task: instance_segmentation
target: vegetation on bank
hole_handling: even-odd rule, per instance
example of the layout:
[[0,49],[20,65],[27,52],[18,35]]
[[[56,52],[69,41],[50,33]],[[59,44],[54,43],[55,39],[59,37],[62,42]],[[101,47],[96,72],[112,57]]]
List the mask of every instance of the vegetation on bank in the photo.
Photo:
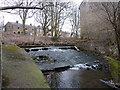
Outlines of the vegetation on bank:
[[52,45],[59,45],[57,44],[62,45],[73,45],[74,44],[76,39],[72,37],[59,37],[57,40],[52,38],[53,37],[43,36],[39,36],[35,37],[30,35],[23,35],[13,34],[6,32],[5,31],[2,35],[2,39],[1,42],[6,45],[13,45],[22,46],[37,45],[41,46]]
[[16,46],[4,45],[1,46],[8,50],[17,50],[21,48],[17,46]]
[[[89,52],[95,54],[96,54],[102,57],[106,60],[107,60],[107,61],[109,65],[109,69],[114,81],[120,83],[120,61],[116,60],[115,61],[116,57],[118,56],[114,57],[115,59],[111,58],[112,57],[114,56],[109,57],[111,56],[107,54],[103,54],[97,51],[93,50],[88,50],[81,48],[78,49],[81,51]],[[106,55],[107,55],[107,56],[106,57]]]
[[109,65],[109,68],[114,81],[117,82],[119,82],[120,84],[120,61],[116,60],[114,60],[114,59],[107,56],[104,56],[104,58],[108,61]]
[[17,50],[21,48],[17,46],[4,45],[1,46],[5,48],[5,49],[12,50]]
[[[81,51],[85,51],[94,53],[101,56],[104,56],[104,59],[108,61],[109,65],[109,68],[114,81],[116,82],[120,82],[120,61],[115,60],[107,56],[104,55],[106,54],[101,54],[100,52],[92,50],[86,50],[82,48],[77,48]],[[13,51],[11,50],[16,50],[21,49],[17,46],[12,46],[6,45],[2,45],[5,49],[9,50]],[[10,58],[11,58],[11,57],[10,56]],[[17,58],[16,57],[16,59],[17,59]],[[18,57],[18,59],[19,59],[19,58]],[[21,60],[22,60],[22,59],[21,58]],[[47,58],[47,60],[48,60],[48,59]]]

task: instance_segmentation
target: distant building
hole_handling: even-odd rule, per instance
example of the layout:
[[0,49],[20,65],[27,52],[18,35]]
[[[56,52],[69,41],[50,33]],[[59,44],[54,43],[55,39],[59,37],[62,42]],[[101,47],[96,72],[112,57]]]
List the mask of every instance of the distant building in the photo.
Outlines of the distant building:
[[[18,22],[18,21],[14,22],[8,22],[5,26],[5,32],[11,32],[15,34],[22,34],[23,32],[23,27],[22,29],[23,25],[19,23]],[[27,35],[34,35],[36,29],[36,35],[39,31],[40,33],[41,28],[40,27],[32,26],[32,24],[28,25],[25,25],[25,30]]]
[[[19,23],[18,22],[18,21],[14,22],[8,22],[5,26],[5,32],[9,32],[15,34],[23,34],[23,25]],[[34,35],[39,36],[43,36],[44,33],[41,26],[39,24],[36,28],[36,26],[32,26],[32,24],[28,25],[25,25],[25,30],[27,35]],[[61,37],[70,37],[70,33],[62,31],[61,33]],[[50,29],[47,33],[47,36],[51,37],[52,35]]]

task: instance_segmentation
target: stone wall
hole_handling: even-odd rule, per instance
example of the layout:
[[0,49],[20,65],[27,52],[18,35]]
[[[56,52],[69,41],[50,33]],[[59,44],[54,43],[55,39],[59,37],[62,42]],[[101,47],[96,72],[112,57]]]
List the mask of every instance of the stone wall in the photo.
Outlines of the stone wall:
[[106,18],[105,14],[107,14],[101,10],[96,9],[96,4],[100,2],[83,2],[82,3],[80,7],[80,13],[81,35],[81,39],[86,40],[88,41],[86,42],[79,43],[79,45],[78,46],[86,49],[95,50],[99,51],[103,53],[111,52],[115,54],[116,54],[116,48],[114,48],[115,46],[115,33],[111,23],[104,18]]

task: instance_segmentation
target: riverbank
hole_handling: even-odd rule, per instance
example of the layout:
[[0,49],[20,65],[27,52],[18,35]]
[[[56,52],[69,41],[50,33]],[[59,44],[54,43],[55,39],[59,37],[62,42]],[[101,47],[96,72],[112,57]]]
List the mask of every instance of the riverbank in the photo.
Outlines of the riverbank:
[[[101,58],[107,61],[109,65],[109,70],[113,79],[114,82],[119,83],[120,83],[120,61],[116,60],[116,58],[112,56],[110,58],[109,54],[107,57],[107,54],[103,54],[95,50],[87,50],[79,47],[79,50],[82,51],[83,51],[94,54],[95,55],[99,56],[99,58]],[[114,58],[115,58],[115,59],[114,60]]]
[[113,81],[117,83],[120,83],[120,61],[118,61],[114,59],[107,56],[104,56],[104,58],[108,61],[109,65],[109,67],[111,74],[113,78]]
[[[40,88],[45,88],[49,87],[46,82],[44,77],[42,73],[35,64],[33,60],[28,56],[27,56],[28,54],[22,49],[17,46],[11,46],[3,45],[2,49],[3,51],[3,64],[2,62],[3,66],[3,87],[14,87],[16,88],[21,87],[19,88],[24,87],[22,88],[26,87],[37,88],[35,87]],[[114,75],[115,77],[114,81],[115,80],[118,80],[117,83],[119,80],[118,81],[119,75],[116,74],[118,73],[117,70],[119,70],[118,66],[116,62],[112,60],[112,61],[110,60],[110,63],[112,68],[110,68],[110,71],[114,79]],[[89,56],[94,59],[97,60],[101,60],[106,58],[105,56],[104,58],[101,54],[93,52],[92,53],[87,51],[87,53],[85,50],[86,56],[84,57],[89,57]],[[90,60],[90,58],[86,58],[85,61],[86,59]],[[107,56],[107,60],[108,59],[111,59],[109,58]],[[82,57],[84,56],[83,54]],[[15,73],[10,73],[13,72]],[[116,76],[117,75],[117,78]],[[28,78],[25,78],[26,77]]]
[[2,88],[50,88],[46,81],[44,76],[40,70],[34,62],[30,57],[24,50],[24,49],[21,48],[17,46],[14,46],[2,45]]
[[34,46],[32,45],[37,46],[43,46],[58,45],[74,45],[76,42],[76,38],[68,37],[61,37],[55,40],[54,38],[46,36],[37,36],[35,37],[30,35],[26,35],[12,34],[5,32],[2,34],[2,38],[0,38],[2,40],[0,40],[3,44],[7,45],[11,45],[24,46]]

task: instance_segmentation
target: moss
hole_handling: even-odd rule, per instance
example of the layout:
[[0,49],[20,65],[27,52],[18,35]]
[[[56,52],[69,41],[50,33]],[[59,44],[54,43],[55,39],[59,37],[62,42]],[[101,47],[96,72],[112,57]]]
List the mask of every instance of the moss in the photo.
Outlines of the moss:
[[47,57],[44,59],[47,61],[53,61],[51,58]]
[[14,61],[12,60],[17,61],[15,60],[19,61],[17,60],[25,61],[25,57],[21,56],[16,56],[18,55],[14,56],[8,56],[6,55],[7,58],[11,58],[8,60],[11,60]]
[[6,76],[2,76],[2,87],[6,87],[9,86],[10,82],[10,81],[9,77]]
[[44,60],[49,61],[53,61],[53,59],[49,57],[45,56],[47,57],[45,57],[42,59],[41,59],[38,57],[32,57],[32,59],[36,61],[40,61],[44,59]]
[[12,50],[17,50],[21,48],[17,46],[4,45],[1,46],[5,48],[5,49]]
[[120,82],[120,61],[118,61],[106,56],[103,57],[108,61],[109,65],[109,67],[111,74],[113,78],[116,82]]
[[[33,85],[34,83],[38,84],[36,86],[43,88],[50,88],[42,72],[38,69],[37,70],[35,64],[31,64],[30,67],[28,64],[28,67],[30,71],[27,73],[33,78],[31,78]],[[41,81],[41,82],[40,83],[40,81]],[[36,82],[37,82],[38,83],[36,83]]]
[[36,57],[31,57],[33,60],[38,61],[40,59]]
[[[46,81],[44,76],[43,75],[41,71],[38,67],[32,60],[29,56],[23,49],[15,50],[16,51],[10,50],[3,48],[3,75],[6,76],[10,76],[8,77],[3,77],[4,83],[3,82],[3,87],[16,88],[16,87],[25,88],[49,88],[49,86]],[[20,60],[22,59],[22,57],[25,61]],[[19,62],[16,61],[18,61],[19,59]]]

